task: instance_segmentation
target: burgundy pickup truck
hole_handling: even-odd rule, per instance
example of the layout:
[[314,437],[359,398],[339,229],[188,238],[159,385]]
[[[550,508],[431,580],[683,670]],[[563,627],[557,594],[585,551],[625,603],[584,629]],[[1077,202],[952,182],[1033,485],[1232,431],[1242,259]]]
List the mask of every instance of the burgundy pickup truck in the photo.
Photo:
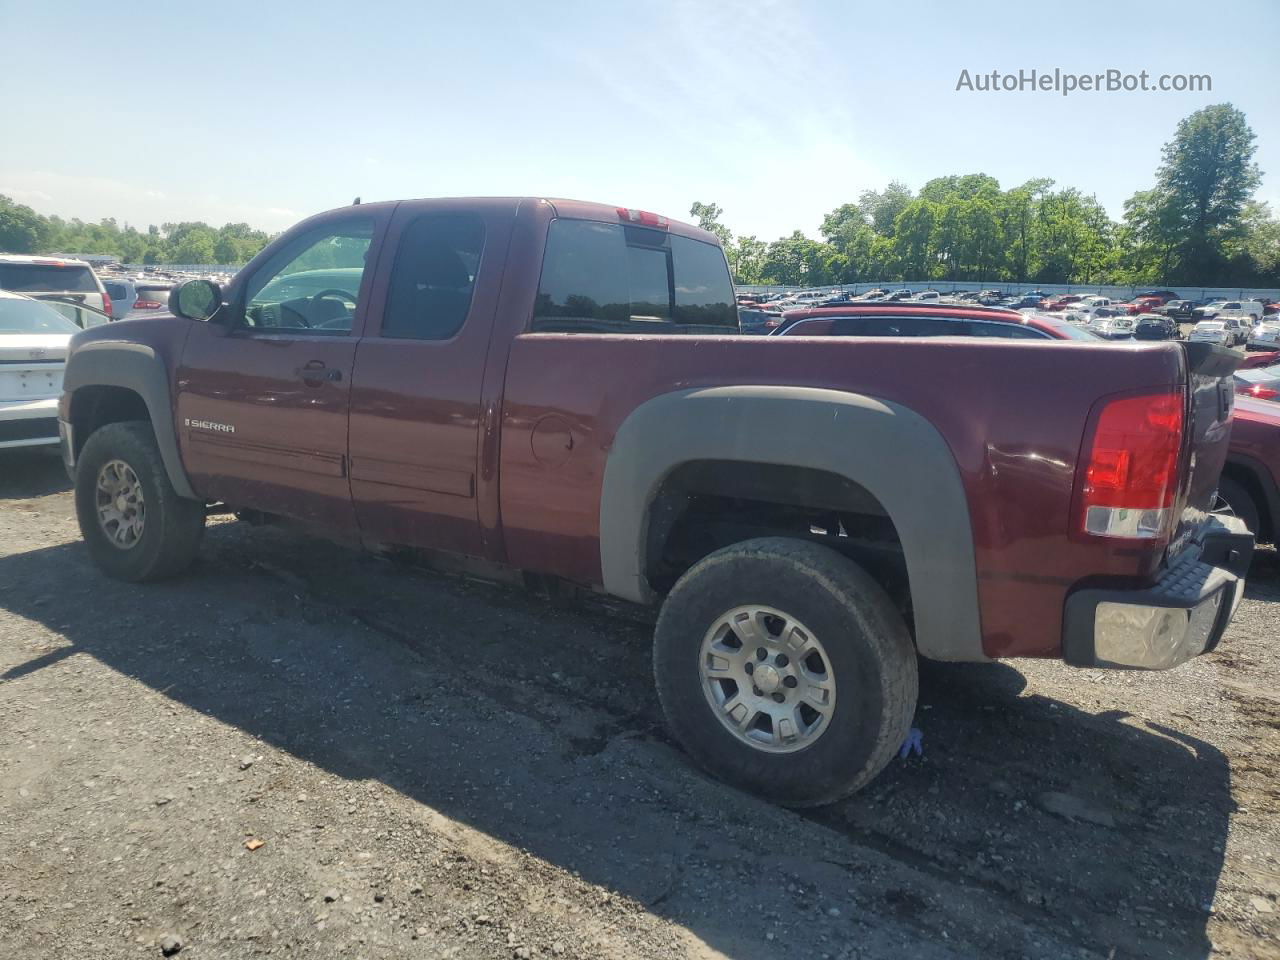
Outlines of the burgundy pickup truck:
[[74,337],[58,416],[81,529],[93,560],[111,576],[138,582],[177,574],[194,559],[208,512],[292,519],[375,547],[398,546],[546,584],[568,583],[659,608],[653,649],[657,693],[674,734],[715,775],[792,806],[831,802],[870,781],[903,743],[916,705],[918,656],[958,662],[1031,655],[1086,666],[1168,668],[1217,645],[1239,601],[1254,541],[1238,520],[1208,514],[1228,447],[1235,356],[1210,345],[1156,344],[1131,347],[1015,340],[768,338],[740,336],[727,263],[712,234],[647,212],[557,199],[471,199],[360,204],[313,217],[277,238],[225,288],[191,280],[171,296],[172,317],[117,322]]

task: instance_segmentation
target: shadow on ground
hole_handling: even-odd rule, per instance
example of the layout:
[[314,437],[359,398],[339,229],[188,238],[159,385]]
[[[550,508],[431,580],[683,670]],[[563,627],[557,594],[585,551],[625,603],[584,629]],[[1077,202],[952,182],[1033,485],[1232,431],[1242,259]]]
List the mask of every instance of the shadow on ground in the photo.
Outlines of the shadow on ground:
[[[769,835],[792,817],[692,774],[666,739],[652,692],[646,625],[594,611],[556,609],[517,592],[437,577],[277,530],[224,524],[210,528],[200,564],[188,578],[149,587],[110,585],[91,567],[79,543],[0,557],[0,607],[58,630],[72,646],[12,668],[2,679],[14,680],[80,651],[180,702],[347,779],[374,778],[460,822],[637,899],[731,956],[751,960],[778,955],[732,906],[742,898],[706,895],[720,883],[750,891],[797,882],[794,911],[816,910],[805,890],[846,886],[865,920],[837,931],[836,940],[874,944],[865,917],[915,938],[918,955],[1048,956],[1083,950],[1129,957],[1205,957],[1210,951],[1204,923],[1221,868],[1231,802],[1228,763],[1214,747],[1185,734],[1116,713],[1091,715],[1046,697],[1025,695],[1023,675],[1009,665],[925,665],[918,722],[925,734],[925,758],[895,762],[869,789],[842,804],[806,815],[797,832],[812,848],[771,849]],[[43,464],[25,479],[6,476],[0,497],[39,485]],[[1045,811],[1054,792],[1079,804],[1075,819]]]
[[56,447],[0,449],[0,500],[40,497],[71,489],[71,484],[67,476]]

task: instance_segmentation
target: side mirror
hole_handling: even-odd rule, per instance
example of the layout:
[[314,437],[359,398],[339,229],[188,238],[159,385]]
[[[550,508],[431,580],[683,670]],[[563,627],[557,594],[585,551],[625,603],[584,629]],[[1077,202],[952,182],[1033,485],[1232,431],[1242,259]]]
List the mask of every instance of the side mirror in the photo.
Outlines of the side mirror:
[[222,305],[222,294],[218,285],[208,280],[196,279],[181,283],[170,295],[169,304],[172,313],[180,317],[193,320],[208,321],[215,315]]

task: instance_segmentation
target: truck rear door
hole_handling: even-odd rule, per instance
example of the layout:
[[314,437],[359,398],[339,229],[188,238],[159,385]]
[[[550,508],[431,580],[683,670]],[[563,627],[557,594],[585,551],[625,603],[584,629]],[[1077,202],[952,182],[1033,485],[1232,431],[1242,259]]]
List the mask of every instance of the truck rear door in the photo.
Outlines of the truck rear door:
[[[491,500],[496,515],[497,476],[480,468],[482,429],[493,398],[486,399],[484,377],[516,202],[431,200],[400,203],[392,219],[378,270],[366,334],[358,348],[352,382],[349,445],[351,490],[361,535],[366,541],[439,549],[472,556],[495,556],[499,548],[480,522],[481,502]],[[501,367],[495,377],[489,388],[500,391]]]

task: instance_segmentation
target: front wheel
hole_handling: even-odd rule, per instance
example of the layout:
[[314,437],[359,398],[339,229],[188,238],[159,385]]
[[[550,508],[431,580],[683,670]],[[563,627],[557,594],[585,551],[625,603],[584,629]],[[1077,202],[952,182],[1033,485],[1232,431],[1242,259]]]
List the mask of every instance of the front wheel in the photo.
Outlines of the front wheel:
[[807,541],[762,537],[726,547],[701,560],[680,578],[663,605],[654,640],[654,668],[659,698],[672,732],[699,764],[723,780],[788,806],[805,807],[833,802],[863,787],[883,769],[906,738],[916,705],[918,677],[915,649],[903,619],[883,589],[860,567],[834,550]]
[[205,504],[178,496],[170,481],[150,424],[143,420],[109,424],[94,432],[85,443],[76,465],[75,500],[79,526],[93,562],[111,577],[130,582],[157,580],[184,572],[196,555],[205,523]]

